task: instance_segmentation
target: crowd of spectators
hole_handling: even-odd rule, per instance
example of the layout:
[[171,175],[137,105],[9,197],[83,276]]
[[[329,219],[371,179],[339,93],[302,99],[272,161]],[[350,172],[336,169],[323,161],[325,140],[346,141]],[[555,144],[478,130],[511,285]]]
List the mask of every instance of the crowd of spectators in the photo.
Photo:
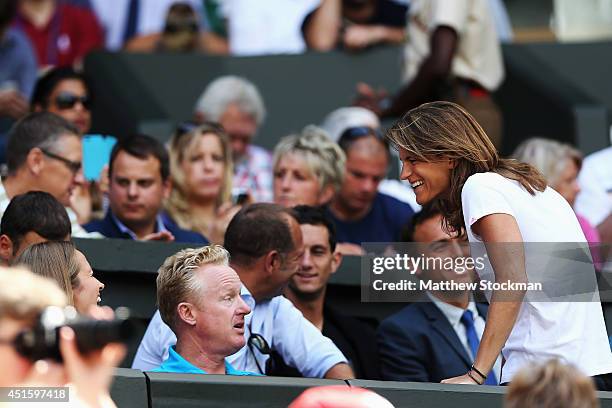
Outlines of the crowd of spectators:
[[[31,325],[46,306],[71,304],[79,314],[106,319],[110,312],[99,307],[104,286],[96,277],[84,253],[71,242],[71,237],[190,243],[199,248],[183,250],[168,258],[157,272],[157,310],[149,324],[131,366],[143,370],[205,374],[302,376],[306,377],[436,382],[471,372],[487,322],[488,305],[476,302],[467,291],[427,291],[424,302],[412,303],[375,326],[355,318],[326,300],[328,282],[347,255],[365,256],[363,243],[390,242],[443,243],[446,257],[463,257],[455,245],[466,239],[449,229],[444,210],[430,203],[417,204],[412,185],[387,178],[395,157],[380,120],[398,116],[428,100],[456,101],[477,119],[496,148],[502,145],[502,115],[491,95],[505,78],[499,39],[509,40],[503,7],[495,0],[312,0],[297,2],[265,0],[188,1],[158,0],[0,0],[0,160],[3,164],[0,188],[0,263],[30,270],[0,270],[0,331],[6,340]],[[84,145],[92,126],[93,93],[90,80],[81,70],[85,56],[95,50],[251,55],[344,49],[352,52],[387,43],[405,44],[404,86],[393,95],[358,83],[355,106],[339,107],[318,123],[300,123],[302,130],[279,138],[272,152],[255,143],[266,116],[265,100],[256,84],[241,76],[223,75],[208,83],[193,107],[190,121],[179,123],[166,144],[149,135],[137,133],[118,137],[97,180],[84,180]],[[592,244],[612,242],[612,146],[586,157],[569,144],[535,137],[519,145],[512,157],[533,166],[573,209],[587,241]],[[553,393],[593,400],[593,384],[554,361],[517,374],[508,391],[507,406],[529,406]],[[74,334],[64,331],[62,339],[65,362],[83,370],[99,367],[94,374],[106,379],[125,352],[119,345],[109,345],[107,356],[82,361],[74,349]],[[36,367],[2,344],[2,360],[16,371],[2,374],[0,386],[42,381]],[[87,406],[108,400],[108,383],[95,389],[75,380]],[[482,384],[500,385],[503,356],[499,356]],[[450,275],[438,269],[436,279],[475,281],[475,274]],[[593,252],[597,270],[601,270],[609,253]],[[604,377],[596,386],[610,388]],[[14,294],[5,286],[16,284]]]

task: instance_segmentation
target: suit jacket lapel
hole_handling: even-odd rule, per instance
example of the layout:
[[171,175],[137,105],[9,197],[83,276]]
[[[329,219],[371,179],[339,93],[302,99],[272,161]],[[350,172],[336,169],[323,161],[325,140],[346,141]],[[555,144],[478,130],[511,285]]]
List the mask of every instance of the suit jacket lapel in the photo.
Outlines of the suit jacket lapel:
[[486,304],[480,303],[476,303],[476,307],[478,311],[480,316],[485,320],[486,320],[488,309],[488,305]]
[[439,333],[451,347],[462,359],[469,367],[472,363],[464,347],[461,343],[455,331],[441,311],[432,303],[423,303],[422,305],[425,313],[431,322],[433,329]]

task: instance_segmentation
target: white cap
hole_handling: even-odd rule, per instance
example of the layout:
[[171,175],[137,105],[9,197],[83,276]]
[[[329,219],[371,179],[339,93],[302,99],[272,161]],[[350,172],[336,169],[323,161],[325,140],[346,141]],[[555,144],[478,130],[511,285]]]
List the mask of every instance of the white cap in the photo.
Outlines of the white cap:
[[366,108],[360,107],[343,107],[333,111],[326,116],[321,125],[321,126],[329,135],[331,140],[337,142],[344,131],[349,128],[363,126],[378,129],[380,128],[380,122],[376,114]]

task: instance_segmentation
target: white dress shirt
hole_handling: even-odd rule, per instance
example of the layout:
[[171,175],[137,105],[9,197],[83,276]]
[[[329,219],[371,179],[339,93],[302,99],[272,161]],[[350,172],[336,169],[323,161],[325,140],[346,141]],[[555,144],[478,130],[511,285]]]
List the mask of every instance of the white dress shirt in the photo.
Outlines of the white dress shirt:
[[[467,339],[467,330],[465,326],[461,321],[461,317],[466,310],[470,310],[474,318],[474,325],[479,341],[482,337],[485,326],[485,321],[479,313],[475,303],[471,301],[469,303],[467,309],[464,309],[444,302],[435,296],[429,293],[427,293],[432,301],[447,319],[451,325],[468,355],[473,361],[475,357],[472,352]],[[500,382],[501,364],[501,356],[498,357],[493,367],[493,371],[498,382]]]

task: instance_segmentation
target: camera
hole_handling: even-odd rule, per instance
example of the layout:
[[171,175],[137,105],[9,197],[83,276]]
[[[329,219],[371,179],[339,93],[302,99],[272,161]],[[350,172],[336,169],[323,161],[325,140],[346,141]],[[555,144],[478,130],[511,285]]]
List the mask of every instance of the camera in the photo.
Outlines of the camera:
[[68,326],[74,330],[77,348],[82,355],[102,348],[109,343],[125,343],[135,336],[137,332],[136,322],[130,318],[128,308],[116,308],[114,320],[98,320],[79,315],[72,306],[64,307],[51,306],[45,309],[32,329],[25,330],[15,338],[14,347],[18,353],[32,361],[43,359],[51,359],[62,363],[62,358],[59,348],[60,331],[61,327]]

